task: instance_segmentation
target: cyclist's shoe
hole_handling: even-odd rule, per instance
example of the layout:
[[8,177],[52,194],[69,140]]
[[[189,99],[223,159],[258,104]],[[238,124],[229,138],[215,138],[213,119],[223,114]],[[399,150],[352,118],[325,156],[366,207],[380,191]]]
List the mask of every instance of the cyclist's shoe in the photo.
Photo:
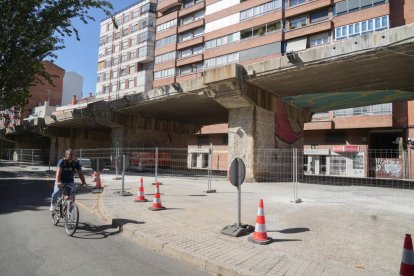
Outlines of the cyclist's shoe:
[[52,212],[56,210],[56,205],[55,204],[51,204],[50,209],[51,213]]

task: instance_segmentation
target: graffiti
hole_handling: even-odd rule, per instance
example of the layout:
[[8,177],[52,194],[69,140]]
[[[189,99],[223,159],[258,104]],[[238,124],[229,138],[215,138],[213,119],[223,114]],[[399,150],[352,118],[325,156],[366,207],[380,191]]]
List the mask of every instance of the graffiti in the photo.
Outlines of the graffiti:
[[279,147],[278,146],[277,140],[276,138],[278,138],[285,142],[289,144],[293,144],[293,143],[304,135],[303,130],[296,132],[293,129],[289,121],[288,117],[288,113],[282,100],[278,98],[276,102],[275,122],[275,148]]
[[375,161],[375,171],[376,177],[389,178],[401,178],[402,174],[402,161],[401,159],[389,158],[376,158]]

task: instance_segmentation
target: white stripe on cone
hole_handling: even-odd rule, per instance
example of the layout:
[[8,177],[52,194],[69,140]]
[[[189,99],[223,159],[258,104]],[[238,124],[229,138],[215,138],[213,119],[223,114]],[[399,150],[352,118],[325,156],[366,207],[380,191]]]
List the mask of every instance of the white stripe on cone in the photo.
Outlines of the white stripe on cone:
[[266,228],[265,224],[260,224],[256,223],[255,226],[255,232],[259,232],[263,233],[266,232]]
[[264,216],[264,210],[262,208],[258,208],[258,210],[257,215],[260,216]]
[[414,265],[414,251],[407,249],[403,249],[402,261],[401,262],[408,265]]
[[161,202],[160,198],[154,198],[154,201],[152,202],[156,203],[160,203]]

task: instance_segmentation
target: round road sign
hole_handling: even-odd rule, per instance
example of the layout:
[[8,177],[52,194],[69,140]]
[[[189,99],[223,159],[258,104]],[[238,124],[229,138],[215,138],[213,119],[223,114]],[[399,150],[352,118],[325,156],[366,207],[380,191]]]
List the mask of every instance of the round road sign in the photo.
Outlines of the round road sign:
[[231,163],[229,170],[229,180],[231,183],[233,185],[237,187],[241,185],[244,182],[246,169],[245,165],[242,159],[238,158],[235,158]]

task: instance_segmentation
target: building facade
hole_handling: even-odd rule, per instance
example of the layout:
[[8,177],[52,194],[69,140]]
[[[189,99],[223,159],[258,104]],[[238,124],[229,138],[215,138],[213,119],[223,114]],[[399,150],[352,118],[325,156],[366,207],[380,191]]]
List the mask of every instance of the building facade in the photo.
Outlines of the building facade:
[[83,94],[83,77],[77,73],[75,72],[66,72],[64,77],[63,84],[62,102],[61,103],[62,106],[70,104],[72,101],[73,96],[76,96],[76,98],[81,99]]
[[371,32],[375,32],[413,22],[414,18],[414,3],[409,1],[367,0],[254,0],[250,1],[232,0],[183,0],[160,0],[157,7],[157,27],[155,47],[154,87],[171,84],[200,76],[204,70],[230,63],[236,63],[245,64],[263,60],[282,55],[288,52],[304,50],[308,48],[332,43],[336,41]]
[[111,18],[107,18],[101,21],[100,32],[96,94],[96,98],[111,100],[130,94],[140,93],[151,89],[153,80],[154,42],[155,37],[156,5],[156,0],[142,0],[118,12]]
[[46,100],[50,106],[59,106],[62,100],[63,82],[65,71],[64,69],[60,67],[49,61],[44,61],[45,70],[52,76],[53,85],[46,80],[40,77],[41,82],[37,83],[36,85],[31,87],[29,94],[30,96],[27,100],[23,113],[13,109],[9,110],[4,110],[0,111],[0,129],[9,127],[12,128],[23,124],[23,119],[27,117],[34,112],[35,107],[43,105]]

